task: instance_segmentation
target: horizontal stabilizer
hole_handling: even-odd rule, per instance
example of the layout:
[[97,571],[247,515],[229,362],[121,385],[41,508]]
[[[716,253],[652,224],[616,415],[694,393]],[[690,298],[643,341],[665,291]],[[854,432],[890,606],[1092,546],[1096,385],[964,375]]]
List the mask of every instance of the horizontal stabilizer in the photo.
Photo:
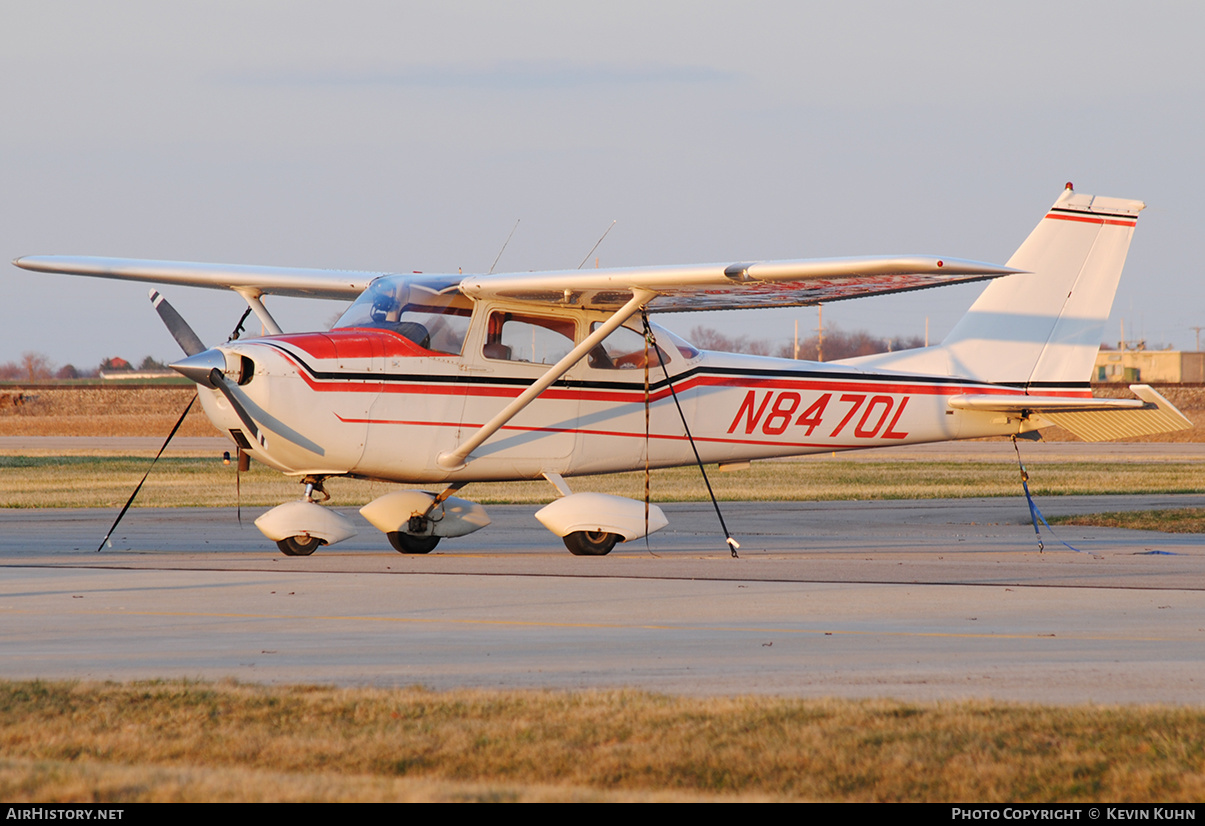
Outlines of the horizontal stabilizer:
[[1060,426],[1085,441],[1104,441],[1190,429],[1193,424],[1163,396],[1148,385],[1131,385],[1130,390],[1138,396],[1138,400],[1027,396],[964,395],[951,398],[948,405],[955,409],[1007,413],[1037,417],[1048,423]]
[[1120,399],[1083,398],[1058,396],[984,395],[963,395],[952,397],[948,403],[951,408],[958,409],[1017,413],[1040,412],[1044,413],[1057,412],[1081,412],[1144,408],[1144,402],[1140,400]]

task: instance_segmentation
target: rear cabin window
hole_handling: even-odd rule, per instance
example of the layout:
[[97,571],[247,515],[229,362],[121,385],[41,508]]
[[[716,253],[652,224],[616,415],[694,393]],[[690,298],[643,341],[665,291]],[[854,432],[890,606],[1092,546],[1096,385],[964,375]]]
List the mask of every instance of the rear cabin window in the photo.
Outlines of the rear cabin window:
[[[590,366],[597,369],[643,369],[646,361],[646,342],[643,333],[621,326],[614,331],[588,354],[587,359]],[[670,359],[661,348],[649,346],[647,350],[649,367],[656,367]],[[596,321],[592,326],[592,331],[597,330],[602,324]]]

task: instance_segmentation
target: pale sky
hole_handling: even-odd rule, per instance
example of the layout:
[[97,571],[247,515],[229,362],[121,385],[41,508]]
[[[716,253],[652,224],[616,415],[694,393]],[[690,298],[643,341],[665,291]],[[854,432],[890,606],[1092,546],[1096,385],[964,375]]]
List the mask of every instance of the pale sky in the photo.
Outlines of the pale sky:
[[[603,267],[901,253],[1006,261],[1070,179],[1080,192],[1146,200],[1106,338],[1115,341],[1123,317],[1128,337],[1191,348],[1205,317],[1205,286],[1196,253],[1205,207],[1193,204],[1202,166],[1205,5],[1196,2],[830,3],[574,3],[60,2],[5,0],[0,9],[0,255],[73,254],[397,271],[487,271],[515,222],[522,219],[498,271],[575,267],[614,218],[619,222],[598,251]],[[4,264],[0,363],[32,350],[88,368],[107,356],[175,358],[180,354],[146,299],[147,286],[25,272]],[[922,335],[927,316],[934,342],[947,332],[981,288],[969,286],[827,305],[825,323],[897,336]],[[811,332],[815,310],[660,316],[677,333],[703,322],[732,334],[786,341],[797,318]],[[222,342],[245,306],[234,294],[171,287],[164,292],[208,344]],[[333,304],[267,299],[286,329],[321,327],[337,310]]]

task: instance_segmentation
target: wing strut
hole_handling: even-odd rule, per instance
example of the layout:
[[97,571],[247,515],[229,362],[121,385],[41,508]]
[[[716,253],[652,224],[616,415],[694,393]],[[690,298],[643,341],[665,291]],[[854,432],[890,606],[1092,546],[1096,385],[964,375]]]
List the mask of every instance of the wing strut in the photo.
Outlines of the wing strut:
[[454,450],[441,453],[436,462],[446,470],[460,470],[467,464],[469,455],[567,372],[596,346],[657,295],[649,290],[635,289],[632,298],[601,325],[473,435]]
[[258,290],[244,287],[237,287],[233,290],[244,298],[250,308],[261,322],[269,335],[279,335],[283,332],[261,301],[262,292]]

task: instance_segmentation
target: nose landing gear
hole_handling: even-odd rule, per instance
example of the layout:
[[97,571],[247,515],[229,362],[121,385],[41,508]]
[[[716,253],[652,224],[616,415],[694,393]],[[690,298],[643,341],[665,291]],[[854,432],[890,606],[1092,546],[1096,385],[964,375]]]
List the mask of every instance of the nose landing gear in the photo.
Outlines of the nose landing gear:
[[321,496],[322,503],[330,499],[323,486],[325,477],[307,477],[303,480],[305,485],[305,495],[302,500],[285,503],[265,513],[255,521],[256,527],[269,539],[275,541],[280,551],[287,556],[309,556],[323,545],[335,544],[357,534],[354,524],[346,517],[315,502],[315,496]]

